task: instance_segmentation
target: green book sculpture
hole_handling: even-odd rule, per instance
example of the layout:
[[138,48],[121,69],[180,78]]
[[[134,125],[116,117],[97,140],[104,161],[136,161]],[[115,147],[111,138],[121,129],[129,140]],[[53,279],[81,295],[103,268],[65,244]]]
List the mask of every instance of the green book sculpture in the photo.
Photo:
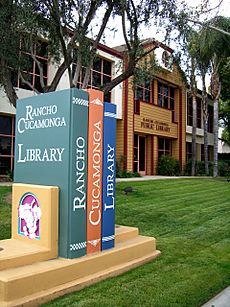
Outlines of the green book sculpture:
[[59,204],[59,256],[67,258],[76,258],[86,254],[86,212],[87,166],[88,108],[88,92],[76,89],[69,89],[18,100],[17,104],[16,127],[15,159],[14,172],[14,182],[19,183],[50,185],[54,185],[60,187]]

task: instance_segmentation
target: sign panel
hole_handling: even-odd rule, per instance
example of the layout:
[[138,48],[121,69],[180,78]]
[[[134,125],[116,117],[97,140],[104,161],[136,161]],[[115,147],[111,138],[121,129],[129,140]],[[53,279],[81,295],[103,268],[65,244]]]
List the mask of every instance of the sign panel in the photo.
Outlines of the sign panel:
[[[60,190],[59,227],[59,255],[66,258],[73,258],[85,254],[86,240],[85,222],[86,212],[87,150],[88,104],[88,96],[87,92],[76,89],[72,89],[31,97],[17,101],[16,130],[15,156],[14,177],[14,181],[20,183],[38,184],[59,186]],[[79,228],[77,225],[83,225]]]
[[103,186],[102,209],[102,250],[108,249],[114,247],[115,231],[115,207],[116,167],[116,105],[114,104],[104,102],[104,126],[103,149]]

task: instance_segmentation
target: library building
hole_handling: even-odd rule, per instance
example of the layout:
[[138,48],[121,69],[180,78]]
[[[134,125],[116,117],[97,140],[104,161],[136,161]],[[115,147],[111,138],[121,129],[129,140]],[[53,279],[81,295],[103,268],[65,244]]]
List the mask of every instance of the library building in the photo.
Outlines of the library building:
[[[179,161],[182,174],[186,162],[191,156],[192,111],[187,89],[177,65],[173,64],[172,59],[173,50],[162,43],[154,51],[154,55],[160,68],[152,79],[147,79],[143,82],[134,86],[132,77],[113,88],[111,92],[105,97],[106,101],[117,105],[117,144],[116,159],[125,171],[137,172],[141,175],[157,175],[157,169],[158,159],[163,155],[170,155]],[[0,87],[0,176],[5,176],[13,172],[14,159],[15,117],[16,110],[9,102],[4,90]],[[24,71],[24,76],[30,81],[31,86],[22,82],[18,75],[14,75],[14,84],[18,99],[36,95],[32,88],[38,88],[39,76],[35,59],[43,63],[46,86],[50,84],[57,68],[49,59],[47,52],[47,42],[41,41],[34,47],[36,59],[32,58],[28,50],[24,50],[22,41],[19,55],[31,58],[31,66]],[[121,74],[123,68],[126,64],[125,50],[123,46],[113,48],[100,44],[97,51],[97,55],[91,73],[89,88],[100,89],[103,85]],[[203,160],[203,135],[202,112],[198,98],[197,139],[197,160]],[[212,159],[213,133],[213,109],[212,102],[209,102],[209,145],[210,159]],[[67,73],[60,81],[57,90],[69,88]],[[143,48],[153,48],[155,41],[151,39],[147,39],[142,42]],[[80,77],[79,82],[82,82]],[[74,70],[74,63],[72,69]]]
[[[171,58],[172,50],[165,45],[161,44],[155,51],[155,56],[161,68],[154,79],[150,80],[145,80],[144,84],[137,84],[134,89],[133,83],[131,78],[124,82],[123,101],[123,116],[122,121],[117,121],[117,157],[124,157],[124,163],[127,171],[137,172],[143,175],[157,175],[157,163],[161,155],[169,155],[180,161],[181,170],[185,164],[186,156],[186,89],[176,65],[172,65]],[[146,48],[151,48],[153,43],[147,40],[145,44]]]

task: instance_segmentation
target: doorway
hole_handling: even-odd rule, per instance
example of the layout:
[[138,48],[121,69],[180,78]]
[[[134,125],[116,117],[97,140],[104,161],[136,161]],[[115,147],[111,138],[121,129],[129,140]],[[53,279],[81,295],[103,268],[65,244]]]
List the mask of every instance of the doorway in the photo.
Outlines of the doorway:
[[134,135],[134,151],[133,168],[134,172],[138,172],[139,173],[143,176],[144,175],[146,175],[146,138],[147,137],[135,134]]

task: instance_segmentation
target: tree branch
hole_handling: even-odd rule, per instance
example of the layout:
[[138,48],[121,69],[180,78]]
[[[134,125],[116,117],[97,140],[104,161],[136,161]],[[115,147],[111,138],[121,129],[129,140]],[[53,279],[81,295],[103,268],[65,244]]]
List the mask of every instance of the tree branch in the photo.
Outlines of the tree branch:
[[31,55],[31,56],[33,60],[34,60],[37,65],[39,70],[39,74],[40,82],[42,88],[44,92],[46,91],[46,87],[44,81],[44,76],[43,67],[41,63],[32,52]]
[[123,34],[125,41],[128,51],[131,51],[131,47],[127,36],[126,29],[125,12],[123,9],[122,14],[122,26]]
[[68,68],[68,72],[70,87],[72,84],[72,73],[70,68],[71,60],[71,54],[70,56],[71,51],[66,45],[64,38],[63,31],[63,27],[61,23],[60,16],[59,8],[58,6],[58,2],[54,1],[53,4],[53,6],[50,6],[50,12],[54,19],[55,23],[56,31],[60,41],[61,46],[64,59],[65,62],[69,64],[66,65],[67,70]]
[[216,9],[220,7],[220,6],[223,2],[223,0],[220,0],[218,4],[214,7],[206,10],[201,12],[203,13],[201,14],[206,14],[211,12]]
[[82,88],[86,88],[88,84],[90,73],[90,71],[93,65],[93,62],[96,52],[99,42],[102,36],[109,19],[112,12],[114,6],[114,2],[111,3],[107,5],[109,5],[109,6],[104,15],[101,26],[96,38],[93,42],[93,46],[90,52],[90,63],[87,67],[84,79],[82,86]]
[[37,89],[35,89],[31,83],[24,78],[20,70],[19,72],[19,76],[23,83],[25,84],[29,87],[31,87],[29,88],[37,94],[41,94],[40,93]]
[[230,33],[222,29],[216,27],[209,24],[204,23],[199,21],[188,18],[187,19],[187,20],[196,24],[198,24],[204,27],[206,27],[212,30],[216,31],[225,35],[230,36]]
[[77,57],[76,69],[74,74],[73,81],[73,86],[76,87],[77,85],[77,84],[79,77],[82,65],[82,60],[80,52]]
[[154,51],[156,49],[160,47],[160,42],[156,41],[153,41],[153,43],[156,43],[153,48],[152,48],[148,50],[138,57],[137,57],[135,61],[136,63],[142,59],[142,58],[146,56],[150,53]]
[[103,90],[105,95],[111,91],[112,89],[123,81],[130,77],[134,74],[134,69],[136,68],[131,68],[126,70],[122,73],[122,74],[111,80],[112,81],[108,83],[103,86],[102,89]]
[[58,69],[51,83],[47,88],[47,92],[50,92],[55,91],[63,74],[67,68],[67,63],[64,61],[58,68]]

